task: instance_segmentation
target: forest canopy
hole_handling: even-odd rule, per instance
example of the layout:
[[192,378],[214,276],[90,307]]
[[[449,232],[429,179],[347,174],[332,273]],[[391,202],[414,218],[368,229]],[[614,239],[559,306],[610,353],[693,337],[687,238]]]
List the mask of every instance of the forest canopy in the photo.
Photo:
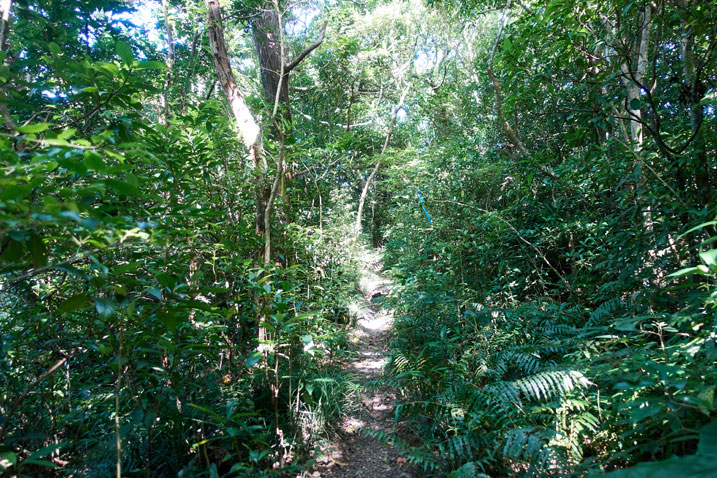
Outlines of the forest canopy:
[[[699,0],[0,0],[0,477],[212,477],[316,476],[321,447],[367,388],[386,387],[394,394],[391,430],[361,432],[395,449],[417,477],[709,477],[717,471],[717,117],[717,2]],[[359,355],[352,334],[367,251],[380,252],[385,273],[395,282],[384,305],[395,316],[380,380],[360,385],[345,366]]]

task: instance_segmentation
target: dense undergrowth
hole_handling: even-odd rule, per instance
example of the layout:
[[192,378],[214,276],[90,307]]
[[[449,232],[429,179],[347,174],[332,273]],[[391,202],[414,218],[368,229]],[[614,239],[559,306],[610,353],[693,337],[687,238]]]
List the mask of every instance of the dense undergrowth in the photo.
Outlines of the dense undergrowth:
[[717,123],[717,3],[697,0],[521,0],[332,2],[148,0],[0,0],[0,473],[21,477],[139,476],[176,477],[290,476],[308,471],[315,443],[329,432],[356,389],[339,368],[350,354],[347,333],[355,290],[357,243],[380,245],[399,285],[391,302],[397,313],[387,380],[401,395],[395,412],[399,436],[381,432],[377,437],[401,447],[422,476],[581,476],[612,471],[617,476],[709,476],[715,465],[715,331],[717,308]]
[[[462,476],[583,476],[619,469],[614,476],[712,476],[715,466],[714,392],[717,279],[715,168],[715,118],[710,99],[714,94],[715,57],[708,50],[714,30],[701,22],[714,20],[715,9],[703,3],[604,2],[589,6],[560,0],[499,6],[498,33],[464,56],[486,54],[485,69],[455,71],[464,87],[418,103],[429,115],[433,136],[403,151],[377,187],[393,194],[384,202],[386,257],[402,285],[395,299],[397,318],[389,380],[403,393],[395,417],[418,435],[400,442],[411,460],[427,474]],[[490,18],[490,4],[442,2],[462,9],[461,18],[470,24]],[[685,64],[696,50],[704,77],[671,75],[667,71],[697,72]],[[495,105],[495,117],[485,113],[485,102]]]
[[[564,208],[538,212],[552,198],[530,197],[519,208],[532,213],[523,217],[516,211],[477,212],[464,204],[441,205],[440,197],[460,197],[460,191],[431,191],[433,225],[425,235],[416,236],[415,229],[426,228],[423,218],[414,214],[413,223],[393,229],[386,250],[403,286],[396,298],[397,318],[392,360],[393,381],[405,395],[396,417],[409,420],[426,441],[418,446],[407,444],[412,460],[426,469],[459,470],[454,476],[470,476],[472,468],[494,476],[570,474],[693,453],[700,429],[712,416],[715,373],[715,253],[709,235],[715,220],[700,226],[705,218],[694,219],[695,230],[675,240],[679,246],[668,248],[667,232],[659,232],[657,225],[642,238],[635,238],[629,223],[620,231],[619,218],[592,214],[598,198],[583,210],[576,198],[566,198]],[[541,256],[546,253],[574,265],[572,271],[553,260],[559,269],[554,272]],[[624,262],[625,249],[642,250],[643,261]],[[695,236],[705,239],[699,257],[687,249]],[[714,466],[713,459],[703,459],[695,469],[706,475]],[[464,178],[461,188],[476,191],[471,182],[485,175]],[[602,198],[606,206],[621,200],[619,196]],[[654,244],[664,244],[667,250],[654,251]],[[611,269],[607,264],[620,262],[624,266]],[[565,214],[581,219],[567,223]],[[625,240],[613,245],[615,235]],[[591,192],[581,189],[582,199]],[[648,468],[643,476],[653,476]]]
[[[412,202],[396,203],[391,213],[397,218],[386,237],[387,262],[402,284],[394,302],[397,311],[390,380],[404,394],[396,415],[421,434],[416,443],[403,443],[412,461],[425,470],[455,471],[452,476],[473,476],[480,471],[491,476],[577,475],[694,453],[700,431],[714,415],[717,299],[714,195],[703,208],[697,200],[694,209],[656,207],[648,219],[643,213],[634,187],[613,187],[620,170],[630,170],[632,158],[628,152],[615,150],[568,157],[543,175],[529,162],[518,163],[471,158],[472,169],[464,169],[463,145],[426,151],[418,162],[424,170],[388,173],[402,176],[452,178],[426,181],[420,185],[433,223]],[[689,461],[643,465],[634,476],[710,476],[715,467],[714,454]],[[653,183],[651,202],[670,194],[666,186]],[[613,167],[602,171],[592,165],[608,159]],[[715,431],[710,428],[704,442],[714,443]],[[403,186],[405,197],[413,196],[414,188]]]

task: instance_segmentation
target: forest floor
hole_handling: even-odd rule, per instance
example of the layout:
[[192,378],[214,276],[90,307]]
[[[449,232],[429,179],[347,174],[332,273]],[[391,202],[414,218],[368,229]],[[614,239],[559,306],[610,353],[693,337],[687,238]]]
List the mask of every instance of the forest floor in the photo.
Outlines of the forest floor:
[[355,325],[351,333],[351,339],[356,345],[355,359],[345,365],[346,371],[360,387],[361,393],[354,395],[354,401],[345,408],[349,411],[340,425],[337,434],[322,447],[322,454],[317,460],[313,472],[308,475],[313,478],[371,478],[376,477],[411,478],[415,476],[411,468],[394,448],[366,435],[367,430],[389,433],[394,433],[394,407],[395,395],[392,390],[375,386],[387,361],[389,331],[393,322],[393,312],[384,300],[391,291],[392,281],[382,273],[382,263],[378,251],[364,252],[360,259],[361,271],[359,290],[362,296],[351,308],[351,313],[356,316]]

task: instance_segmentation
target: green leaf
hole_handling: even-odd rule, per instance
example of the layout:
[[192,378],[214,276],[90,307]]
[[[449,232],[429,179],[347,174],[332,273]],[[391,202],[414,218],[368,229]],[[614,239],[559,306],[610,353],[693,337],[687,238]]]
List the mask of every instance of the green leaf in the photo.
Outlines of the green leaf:
[[692,274],[699,273],[702,271],[697,267],[688,267],[675,272],[668,275],[667,277],[679,277]]
[[73,296],[65,300],[57,309],[58,313],[67,313],[72,312],[79,309],[83,307],[89,303],[89,299],[86,293],[81,293]]
[[41,457],[48,455],[57,450],[65,446],[65,443],[58,443],[60,444],[55,444],[47,446],[37,450],[30,455],[27,459],[23,461],[23,464],[27,463],[29,459],[30,460],[35,460]]
[[117,53],[125,64],[128,66],[131,66],[134,60],[134,56],[130,45],[123,41],[118,41],[116,45],[116,49]]
[[166,65],[164,63],[156,61],[142,61],[138,63],[137,68],[140,69],[157,69],[159,70],[166,69]]
[[32,261],[35,267],[40,267],[46,265],[48,261],[47,256],[47,250],[41,237],[35,234],[33,234],[30,239],[29,247]]
[[87,168],[84,163],[71,158],[59,158],[57,161],[60,165],[69,171],[73,172],[83,177],[87,172]]
[[5,248],[0,256],[1,259],[6,262],[13,263],[18,262],[22,258],[24,251],[24,243],[20,241],[16,241],[11,238],[6,245]]
[[48,129],[53,124],[49,123],[37,123],[18,127],[16,132],[23,134],[31,134],[40,133]]
[[163,310],[159,310],[156,314],[161,323],[171,332],[174,333],[179,323],[179,320],[174,312]]
[[[700,410],[704,415],[709,416],[714,409],[714,390],[711,388],[702,390],[697,397],[697,403]],[[717,444],[715,444],[715,451],[717,451]]]
[[684,233],[679,236],[678,235],[678,239],[690,233],[703,228],[706,227],[710,226],[717,225],[717,221],[710,221],[701,224],[690,229]]
[[38,459],[31,459],[22,460],[21,465],[33,465],[46,467],[51,468],[59,468],[59,465],[56,464],[50,461]]
[[629,104],[631,110],[639,110],[640,108],[640,104],[641,104],[639,99],[634,98],[634,99],[631,100]]
[[603,477],[609,475],[610,478],[714,478],[717,467],[717,421],[713,421],[701,429],[697,454],[681,457],[674,456],[666,460],[654,462],[644,462],[630,468],[614,471],[606,474],[596,473],[588,475],[592,478]]
[[0,471],[5,471],[9,470],[12,466],[17,464],[17,456],[15,453],[8,451],[0,451]]
[[712,267],[717,265],[717,249],[712,249],[707,251],[701,252],[699,254],[700,258],[704,261],[705,264]]
[[262,354],[260,351],[256,350],[249,354],[245,361],[246,368],[250,368],[257,364],[261,359],[262,358]]
[[104,297],[97,299],[95,306],[98,313],[103,319],[107,319],[112,317],[115,313],[117,309],[117,304],[113,299]]
[[4,187],[2,193],[0,193],[0,199],[7,201],[10,200],[14,200],[25,197],[29,195],[33,189],[33,186],[30,184],[11,184]]
[[218,422],[216,423],[222,424],[226,422],[226,419],[210,409],[202,406],[191,403],[189,403],[188,406],[206,413],[210,415],[212,417]]
[[101,156],[95,152],[87,149],[84,153],[84,164],[88,169],[100,172],[105,170],[105,164]]
[[698,454],[705,456],[717,457],[717,420],[714,420],[702,428],[700,432],[700,440],[698,444]]
[[124,273],[133,271],[137,269],[141,266],[141,262],[134,262],[132,263],[120,265],[116,267],[112,270],[112,274],[118,276],[124,274]]
[[489,476],[479,472],[479,467],[473,462],[466,463],[458,469],[449,474],[449,478],[490,478]]
[[156,275],[157,281],[162,285],[171,291],[176,285],[176,281],[173,275],[168,273],[161,273]]
[[140,193],[137,187],[133,185],[126,182],[109,178],[105,180],[105,184],[119,193],[130,196],[135,196],[140,194]]

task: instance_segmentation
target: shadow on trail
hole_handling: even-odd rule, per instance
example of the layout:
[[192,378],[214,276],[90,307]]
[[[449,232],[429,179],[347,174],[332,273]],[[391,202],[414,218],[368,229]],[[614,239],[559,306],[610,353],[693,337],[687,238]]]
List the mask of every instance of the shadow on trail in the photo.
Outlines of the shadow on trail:
[[392,281],[381,273],[382,264],[377,251],[367,251],[361,259],[361,278],[358,285],[362,296],[351,308],[351,313],[356,319],[354,328],[350,335],[357,348],[354,360],[345,366],[357,384],[362,385],[362,391],[350,409],[354,411],[346,416],[340,426],[338,435],[322,447],[323,455],[318,457],[317,464],[312,472],[306,475],[313,478],[370,478],[377,477],[410,478],[415,476],[410,467],[394,448],[366,435],[366,431],[394,433],[393,405],[396,395],[390,390],[375,386],[388,359],[388,339],[393,320],[393,312],[383,299],[391,293]]

